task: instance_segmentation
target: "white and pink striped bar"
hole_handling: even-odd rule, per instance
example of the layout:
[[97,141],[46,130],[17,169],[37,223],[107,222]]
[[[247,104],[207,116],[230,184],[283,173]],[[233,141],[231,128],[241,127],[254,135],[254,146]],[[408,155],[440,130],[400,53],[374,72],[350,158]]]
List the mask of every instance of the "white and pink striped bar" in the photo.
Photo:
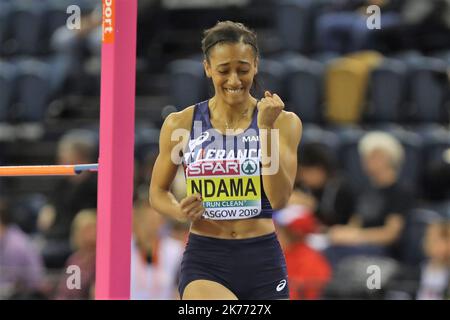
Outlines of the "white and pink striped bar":
[[100,140],[98,186],[98,211],[96,277],[96,299],[130,299],[130,259],[134,158],[135,85],[136,47],[137,17],[137,0],[103,0],[103,34],[101,76]]

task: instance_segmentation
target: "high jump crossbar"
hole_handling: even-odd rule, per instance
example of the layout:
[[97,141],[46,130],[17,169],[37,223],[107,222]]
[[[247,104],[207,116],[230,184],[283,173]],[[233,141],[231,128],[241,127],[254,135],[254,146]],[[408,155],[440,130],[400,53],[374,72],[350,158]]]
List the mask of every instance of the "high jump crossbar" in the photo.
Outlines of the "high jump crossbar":
[[98,172],[98,164],[81,164],[79,165],[44,165],[22,166],[0,166],[0,177],[9,177],[13,176],[17,177],[22,176],[74,176],[86,171],[91,172]]

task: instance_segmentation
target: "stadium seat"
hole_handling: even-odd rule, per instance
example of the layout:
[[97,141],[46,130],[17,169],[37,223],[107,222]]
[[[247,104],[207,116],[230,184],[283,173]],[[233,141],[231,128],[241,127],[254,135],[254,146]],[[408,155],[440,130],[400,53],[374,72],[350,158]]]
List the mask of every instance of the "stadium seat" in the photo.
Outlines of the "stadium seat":
[[282,84],[285,73],[284,68],[282,64],[274,60],[264,59],[260,59],[258,69],[258,73],[256,77],[256,83],[254,83],[255,88],[254,93],[257,98],[262,98],[265,90],[269,90],[273,93],[277,93],[281,92],[282,88]]
[[407,214],[403,231],[399,241],[399,255],[401,262],[412,266],[420,264],[425,258],[423,250],[423,239],[426,228],[430,222],[434,221],[441,218],[438,213],[428,209],[420,208],[416,208]]
[[371,266],[377,266],[382,274],[380,278],[380,285],[383,289],[400,271],[400,264],[395,260],[388,257],[376,255],[361,255],[348,256],[341,260],[338,264],[333,273],[333,277],[327,286],[324,292],[324,299],[375,299],[383,299],[384,290],[372,290],[367,287],[369,272]]
[[443,161],[443,152],[449,148],[450,148],[450,132],[447,128],[437,124],[428,124],[415,128],[415,130],[422,138],[424,142],[423,150],[424,162],[425,165],[430,165],[434,163],[438,163]]
[[366,132],[358,126],[347,126],[345,127],[340,127],[332,128],[332,131],[337,135],[340,142],[338,154],[340,165],[345,171],[353,187],[357,190],[361,190],[369,185],[369,181],[363,170],[358,148],[359,141]]
[[14,7],[11,14],[12,22],[12,39],[14,39],[15,45],[15,51],[17,54],[30,55],[36,55],[44,52],[47,41],[45,37],[45,14],[48,4],[46,1],[18,1]]
[[286,109],[294,112],[300,116],[303,122],[321,123],[323,119],[322,115],[323,99],[323,83],[324,67],[321,63],[298,56],[284,61],[286,72],[284,86],[287,92],[286,97],[289,103]]
[[4,45],[7,39],[9,38],[11,29],[10,27],[11,21],[11,17],[12,7],[11,3],[3,1],[0,1],[0,56],[5,53]]
[[416,60],[411,65],[411,71],[409,76],[411,111],[411,120],[420,123],[434,122],[441,123],[449,123],[449,118],[448,112],[445,108],[445,103],[448,102],[448,88],[447,65],[443,60],[426,57],[424,57]]
[[0,116],[0,122],[7,122],[9,119],[15,94],[17,77],[17,69],[14,65],[4,62],[0,62]]
[[[331,154],[334,160],[338,161],[339,155],[339,150],[340,144],[339,137],[333,132],[322,128],[314,124],[304,124],[303,128],[302,137],[299,148],[300,156],[301,154],[302,146],[310,144],[318,144],[324,146]],[[336,166],[339,166],[339,163],[336,163]]]
[[289,1],[285,0],[279,2],[276,8],[275,23],[278,34],[281,39],[283,50],[290,50],[305,53],[310,50],[310,42],[311,26],[308,22],[310,21],[308,7],[309,1]]
[[66,24],[66,22],[69,16],[66,12],[68,7],[68,6],[72,4],[67,1],[61,0],[63,1],[52,1],[49,6],[45,13],[46,21],[46,35],[50,38],[54,31],[58,28]]
[[39,122],[43,120],[47,109],[49,100],[51,97],[51,85],[50,81],[51,77],[51,69],[49,65],[41,61],[30,59],[23,60],[18,63],[19,68],[18,83],[18,108],[16,111],[17,120],[28,122]]
[[283,0],[277,2],[275,17],[275,27],[278,35],[281,39],[283,50],[291,50],[306,54],[312,53],[315,49],[315,21],[326,6],[333,2],[331,0]]
[[171,104],[180,110],[190,105],[207,99],[206,90],[207,82],[202,63],[198,61],[183,59],[177,60],[170,63],[168,67],[169,77],[169,88]]
[[159,142],[160,130],[154,127],[148,126],[137,126],[135,132],[135,152],[136,158],[142,161],[148,153],[159,149]]
[[382,57],[379,53],[370,51],[356,53],[332,60],[327,65],[325,76],[325,93],[324,116],[329,123],[336,124],[353,124],[360,123],[366,106],[366,99],[370,73],[375,67],[381,63]]
[[366,116],[370,122],[402,122],[402,114],[405,114],[406,81],[407,79],[407,68],[405,64],[399,61],[391,59],[384,59],[381,65],[378,66],[371,72],[369,84],[369,104]]

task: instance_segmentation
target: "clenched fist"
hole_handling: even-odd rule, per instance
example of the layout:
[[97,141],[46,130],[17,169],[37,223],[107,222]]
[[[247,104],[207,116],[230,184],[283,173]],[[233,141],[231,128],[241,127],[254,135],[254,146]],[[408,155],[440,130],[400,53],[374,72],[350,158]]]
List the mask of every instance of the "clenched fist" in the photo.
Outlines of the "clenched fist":
[[205,208],[203,207],[201,195],[199,193],[188,196],[181,200],[180,205],[181,211],[183,218],[186,218],[192,221],[195,221],[201,219],[203,214],[205,210]]
[[277,118],[284,108],[284,104],[280,97],[276,94],[273,94],[268,91],[265,91],[265,97],[261,99],[257,106],[258,108],[258,116],[257,123],[259,128],[263,129],[269,128],[273,128],[274,123]]

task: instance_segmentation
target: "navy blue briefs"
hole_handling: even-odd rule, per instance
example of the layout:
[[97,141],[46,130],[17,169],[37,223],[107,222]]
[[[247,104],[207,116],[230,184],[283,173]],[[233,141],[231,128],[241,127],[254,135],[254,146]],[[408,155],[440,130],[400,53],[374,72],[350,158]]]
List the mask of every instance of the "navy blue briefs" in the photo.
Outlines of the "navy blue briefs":
[[289,299],[289,294],[285,259],[282,250],[275,233],[248,239],[222,239],[202,236],[190,233],[188,241],[181,265],[179,289],[181,298],[187,285],[191,282],[197,280],[209,280],[221,284],[235,294],[239,299],[250,300],[264,300]]

